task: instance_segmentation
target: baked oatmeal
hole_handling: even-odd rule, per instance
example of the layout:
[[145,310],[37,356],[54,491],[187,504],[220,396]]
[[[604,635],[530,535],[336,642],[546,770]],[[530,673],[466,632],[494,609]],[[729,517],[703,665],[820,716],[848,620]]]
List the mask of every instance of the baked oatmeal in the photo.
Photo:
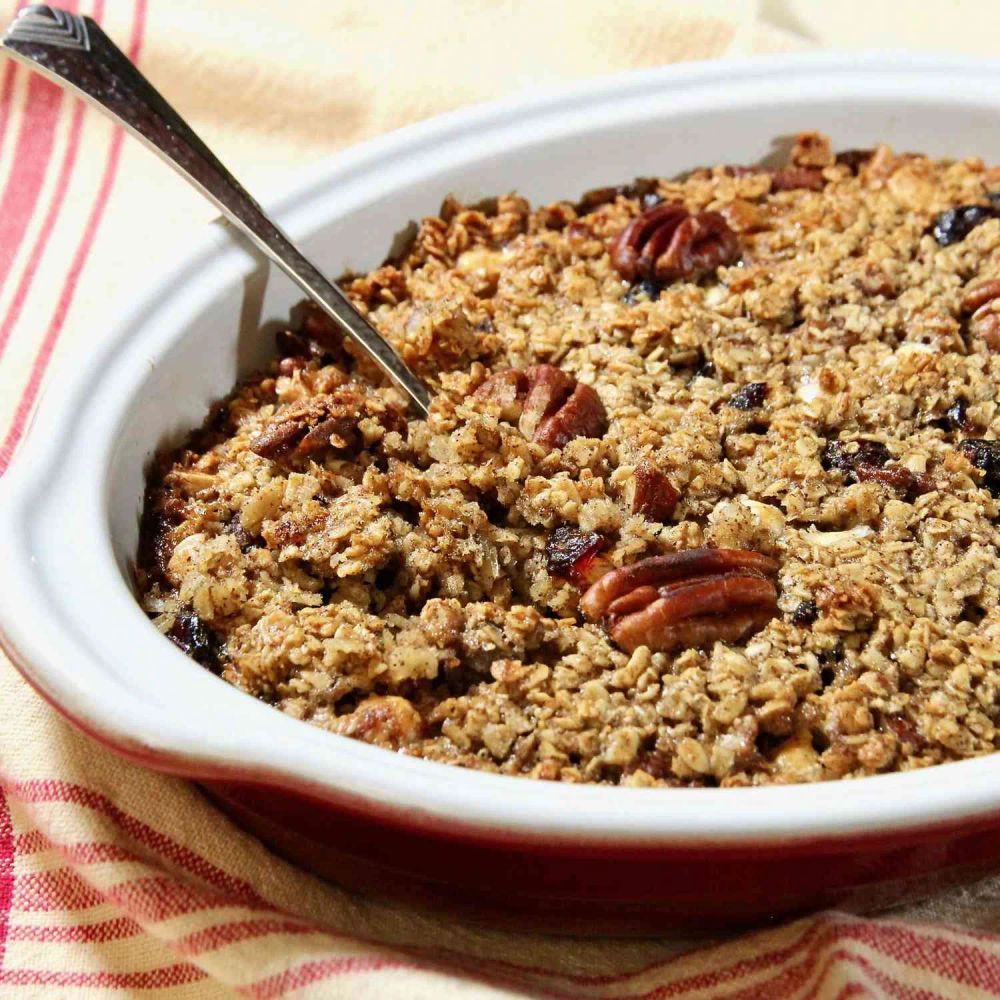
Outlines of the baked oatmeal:
[[433,391],[430,418],[409,420],[402,399],[309,307],[279,336],[275,366],[241,384],[181,449],[160,457],[149,481],[138,573],[144,606],[162,632],[223,679],[299,720],[410,755],[494,772],[568,781],[635,785],[750,785],[835,779],[917,768],[989,753],[1000,746],[1000,565],[997,554],[1000,483],[1000,171],[973,158],[949,162],[880,148],[836,154],[821,134],[798,135],[786,166],[701,168],[680,179],[650,179],[535,208],[514,194],[471,208],[447,199],[438,217],[425,219],[405,255],[342,287]]

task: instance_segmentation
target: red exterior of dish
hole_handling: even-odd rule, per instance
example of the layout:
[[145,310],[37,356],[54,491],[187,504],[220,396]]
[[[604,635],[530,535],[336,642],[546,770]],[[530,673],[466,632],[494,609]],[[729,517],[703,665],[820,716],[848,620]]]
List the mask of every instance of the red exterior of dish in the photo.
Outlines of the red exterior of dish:
[[38,685],[11,643],[0,632],[0,645],[33,687],[62,715],[100,744],[144,766],[196,780],[229,815],[284,857],[346,888],[458,914],[478,923],[575,935],[650,935],[667,931],[698,935],[770,921],[829,906],[868,912],[1000,870],[1000,810],[985,817],[894,832],[736,845],[707,841],[698,847],[668,842],[641,844],[580,842],[486,832],[416,814],[360,805],[357,801],[259,781],[252,761],[244,767],[209,767],[164,754],[140,743],[119,741],[77,717]]
[[206,792],[234,818],[280,854],[344,887],[459,913],[476,922],[570,934],[644,935],[668,931],[698,934],[773,920],[828,905],[858,910],[879,909],[1000,868],[1000,815],[972,824],[935,827],[898,834],[740,847],[707,843],[700,847],[669,845],[631,846],[533,842],[464,832],[451,834],[419,823],[379,818],[299,792],[237,781],[205,782]]

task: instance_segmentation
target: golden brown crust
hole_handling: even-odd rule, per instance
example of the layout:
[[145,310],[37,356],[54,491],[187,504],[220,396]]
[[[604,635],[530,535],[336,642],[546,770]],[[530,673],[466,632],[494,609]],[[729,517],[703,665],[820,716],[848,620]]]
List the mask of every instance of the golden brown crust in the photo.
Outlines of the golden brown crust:
[[[988,203],[1000,175],[976,160],[936,161],[882,147],[835,157],[821,136],[799,139],[785,173],[718,167],[530,210],[524,199],[507,195],[483,210],[449,203],[440,217],[425,220],[406,255],[345,286],[356,303],[432,386],[436,401],[428,421],[399,421],[402,402],[311,313],[284,345],[285,361],[237,389],[208,428],[167,459],[151,489],[144,529],[143,603],[156,622],[235,685],[299,719],[411,754],[491,771],[580,782],[725,786],[833,779],[916,768],[991,752],[1000,745],[1000,510],[1000,420],[993,284],[1000,273],[1000,221],[986,210],[954,216],[940,243],[933,233],[940,212]],[[670,621],[681,646],[666,653],[629,641],[631,652],[578,610],[581,593],[602,572],[701,547],[751,550],[780,568],[759,571],[778,592],[777,616],[760,579],[735,585],[752,606]],[[610,246],[655,200],[721,216],[738,235],[740,259],[698,274],[630,284],[611,266]],[[552,412],[521,428],[529,370],[551,365],[571,388],[556,400],[582,432],[533,439]],[[576,533],[580,567],[549,561],[551,538],[563,528]],[[289,421],[287,450],[260,455],[260,437]]]

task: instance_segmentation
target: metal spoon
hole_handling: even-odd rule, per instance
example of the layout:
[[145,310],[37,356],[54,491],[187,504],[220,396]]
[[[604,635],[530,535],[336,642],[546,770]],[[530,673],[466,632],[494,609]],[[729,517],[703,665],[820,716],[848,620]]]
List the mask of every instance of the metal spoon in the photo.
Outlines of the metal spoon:
[[291,242],[211,151],[92,19],[43,4],[24,7],[9,27],[0,44],[12,56],[60,85],[75,91],[125,127],[184,176],[336,322],[342,331],[356,342],[407,397],[419,415],[426,418],[430,400],[427,388],[408,368],[394,350],[348,300]]

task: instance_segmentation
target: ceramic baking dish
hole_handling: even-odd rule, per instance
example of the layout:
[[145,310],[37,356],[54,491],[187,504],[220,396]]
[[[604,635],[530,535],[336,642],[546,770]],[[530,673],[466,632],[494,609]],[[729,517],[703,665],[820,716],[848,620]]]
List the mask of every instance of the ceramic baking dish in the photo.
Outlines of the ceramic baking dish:
[[[257,328],[285,317],[298,292],[218,225],[199,235],[184,260],[151,281],[61,367],[27,443],[0,487],[0,627],[9,656],[40,693],[90,736],[142,764],[197,780],[243,824],[304,865],[347,886],[463,909],[482,918],[571,932],[652,932],[668,927],[717,927],[827,905],[878,906],[1000,865],[1000,755],[914,772],[820,785],[735,789],[650,789],[558,785],[468,771],[397,755],[304,725],[241,693],[185,657],[154,629],[134,600],[131,581],[145,468],[155,449],[200,423],[209,404],[268,356],[272,341]],[[828,132],[838,149],[887,142],[899,149],[1000,160],[1000,63],[873,55],[797,57],[683,66],[621,76],[536,97],[467,110],[392,134],[328,161],[271,204],[282,223],[331,274],[376,266],[409,221],[434,212],[449,191],[465,202],[514,189],[534,200],[552,200],[645,174],[669,175],[698,165],[761,160],[781,137],[805,128]]]

